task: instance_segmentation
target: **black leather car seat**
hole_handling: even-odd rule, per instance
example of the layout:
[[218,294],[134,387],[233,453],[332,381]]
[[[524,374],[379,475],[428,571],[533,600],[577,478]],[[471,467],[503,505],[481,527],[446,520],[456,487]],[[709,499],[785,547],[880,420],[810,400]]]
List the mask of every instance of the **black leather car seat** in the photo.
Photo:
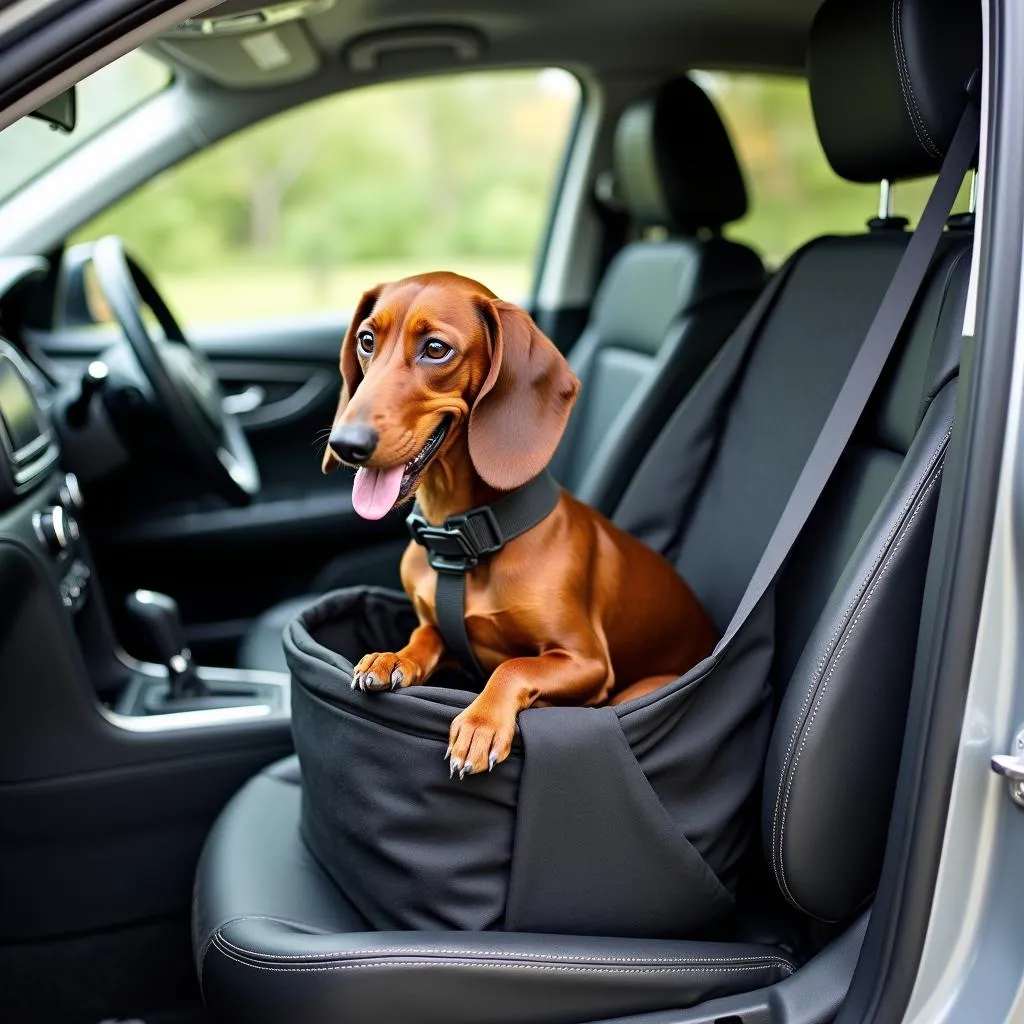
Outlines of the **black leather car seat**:
[[[971,232],[947,231],[871,405],[778,582],[774,677],[780,697],[762,793],[763,865],[804,940],[781,939],[787,928],[761,920],[756,943],[744,909],[711,938],[622,939],[512,933],[372,932],[303,846],[298,830],[302,773],[294,758],[264,771],[231,800],[209,837],[196,878],[193,943],[204,996],[220,1019],[258,1024],[401,1020],[455,1024],[570,1023],[695,1005],[716,997],[782,984],[826,935],[849,931],[877,884],[901,745],[936,507],[953,416],[970,260]],[[746,368],[714,430],[714,453],[692,507],[650,524],[662,547],[684,573],[721,627],[735,608],[906,247],[906,232],[883,231],[815,240],[794,256],[760,323]],[[815,114],[828,157],[836,169],[853,180],[904,179],[935,171],[962,110],[965,82],[980,62],[980,14],[974,0],[954,0],[939,11],[924,0],[905,0],[895,13],[890,0],[825,0],[812,32],[810,72]],[[718,387],[719,363],[713,361],[642,460],[618,510],[635,523],[671,475],[692,472],[683,441],[697,436],[703,399]],[[729,1015],[716,1009],[701,1020]]]
[[[603,510],[611,511],[599,482],[622,479],[605,464],[614,448],[616,463],[633,464],[638,445],[648,446],[682,395],[688,391],[754,300],[766,277],[761,260],[749,247],[723,239],[721,229],[746,214],[747,198],[743,177],[725,128],[708,96],[689,77],[674,78],[626,109],[616,127],[614,165],[618,193],[640,238],[624,246],[611,261],[596,295],[590,319],[569,357],[582,383],[581,395],[551,467],[561,484]],[[240,667],[286,671],[281,639],[284,627],[314,598],[306,596],[278,604],[257,619],[243,638],[238,659]],[[629,430],[631,455],[618,456],[617,434]],[[668,237],[652,241],[643,236],[652,228],[664,229]],[[633,416],[636,405],[644,405],[643,417]]]

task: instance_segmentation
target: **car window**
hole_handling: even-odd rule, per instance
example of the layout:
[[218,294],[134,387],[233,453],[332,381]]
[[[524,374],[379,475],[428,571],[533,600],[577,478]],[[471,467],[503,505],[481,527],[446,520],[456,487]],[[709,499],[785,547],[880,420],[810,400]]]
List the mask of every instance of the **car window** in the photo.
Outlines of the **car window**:
[[362,291],[378,282],[432,269],[450,269],[476,277],[509,301],[525,301],[580,93],[577,79],[560,69],[469,73],[369,87],[315,101],[243,130],[154,179],[79,231],[73,242],[116,233],[153,276],[184,325],[353,308]]
[[81,81],[76,88],[76,124],[71,134],[56,130],[41,120],[24,117],[0,132],[0,201],[12,195],[39,174],[68,155],[90,138],[166,87],[172,78],[168,66],[146,52],[137,50],[130,52]]
[[[724,72],[697,72],[694,76],[712,97],[729,130],[746,178],[751,206],[746,217],[726,230],[729,237],[756,248],[773,267],[806,241],[821,234],[860,232],[878,211],[879,186],[852,184],[838,177],[829,167],[815,129],[807,81],[803,78],[778,75]],[[908,218],[913,226],[919,217],[935,179],[927,178],[895,185],[893,192],[893,213]],[[966,181],[955,208],[966,209],[969,199],[970,183]]]

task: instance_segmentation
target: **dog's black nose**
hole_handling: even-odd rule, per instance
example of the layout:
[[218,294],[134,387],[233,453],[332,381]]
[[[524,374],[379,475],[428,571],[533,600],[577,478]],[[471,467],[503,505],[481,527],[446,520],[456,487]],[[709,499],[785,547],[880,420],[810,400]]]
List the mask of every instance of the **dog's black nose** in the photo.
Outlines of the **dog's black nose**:
[[335,426],[330,435],[328,443],[331,449],[344,463],[364,463],[373,453],[379,441],[378,432],[368,425],[355,423],[343,426]]

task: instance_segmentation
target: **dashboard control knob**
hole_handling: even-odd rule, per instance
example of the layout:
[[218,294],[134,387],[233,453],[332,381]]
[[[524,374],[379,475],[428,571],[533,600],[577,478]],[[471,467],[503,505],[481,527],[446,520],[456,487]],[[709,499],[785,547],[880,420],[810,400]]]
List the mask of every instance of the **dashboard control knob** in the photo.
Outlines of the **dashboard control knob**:
[[64,482],[60,489],[60,495],[62,503],[65,507],[76,511],[81,509],[84,505],[84,499],[77,476],[70,472],[66,474]]
[[33,523],[38,537],[52,555],[58,555],[79,537],[78,522],[59,505],[35,514]]

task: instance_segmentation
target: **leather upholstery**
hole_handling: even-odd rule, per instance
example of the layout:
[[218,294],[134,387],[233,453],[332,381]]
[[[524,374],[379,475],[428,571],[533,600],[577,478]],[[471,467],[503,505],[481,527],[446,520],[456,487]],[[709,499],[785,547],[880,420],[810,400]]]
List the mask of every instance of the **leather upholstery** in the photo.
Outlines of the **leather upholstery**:
[[962,113],[966,86],[981,60],[981,4],[977,0],[831,0],[821,7],[812,25],[808,66],[812,104],[819,137],[830,164],[838,175],[855,182],[895,181],[936,173]]
[[679,76],[661,85],[654,93],[631,105],[620,118],[614,142],[616,182],[621,196],[635,222],[641,225],[659,225],[679,234],[691,234],[702,228],[718,229],[744,216],[748,207],[744,180],[725,127],[708,95],[691,79]]
[[[846,920],[871,896],[880,870],[894,790],[916,648],[917,628],[945,454],[953,422],[956,383],[949,375],[950,352],[959,350],[969,270],[968,239],[950,240],[945,255],[938,262],[897,368],[892,371],[882,399],[865,420],[857,446],[849,453],[793,557],[793,565],[846,565],[825,599],[822,594],[832,578],[790,569],[782,581],[779,600],[780,644],[777,661],[784,692],[767,760],[762,808],[764,850],[781,893],[797,908],[824,921]],[[810,607],[822,607],[806,641]],[[906,432],[894,431],[893,422],[906,415]]]
[[504,933],[400,932],[368,933],[354,910],[309,855],[297,835],[301,796],[297,760],[292,758],[269,769],[248,784],[226,808],[209,839],[199,867],[195,892],[194,947],[204,996],[220,1020],[251,1024],[321,1024],[326,1020],[356,1022],[409,1021],[454,1024],[509,1024],[584,1020],[695,1003],[727,993],[766,986],[791,974],[795,964],[781,951],[759,945],[722,942],[709,951],[701,942],[602,939]]

